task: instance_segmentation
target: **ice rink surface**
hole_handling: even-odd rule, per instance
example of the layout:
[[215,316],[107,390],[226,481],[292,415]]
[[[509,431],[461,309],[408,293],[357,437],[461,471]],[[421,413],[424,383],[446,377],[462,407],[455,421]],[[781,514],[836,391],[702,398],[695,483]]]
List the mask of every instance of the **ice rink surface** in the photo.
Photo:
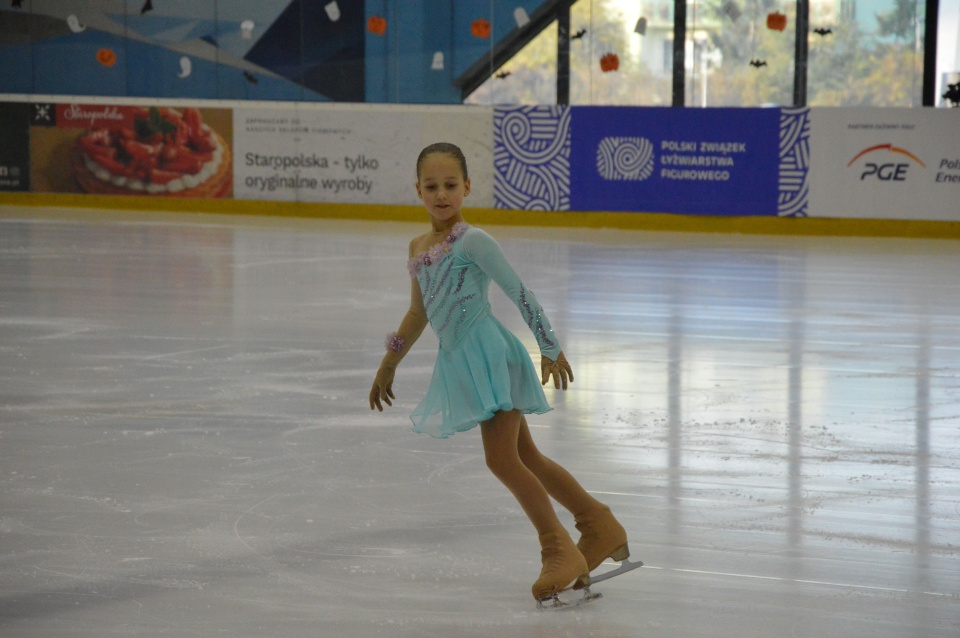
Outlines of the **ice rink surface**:
[[[537,535],[510,494],[487,472],[477,430],[442,441],[411,433],[408,415],[427,386],[437,345],[428,330],[398,370],[395,407],[372,414],[366,400],[387,332],[396,328],[409,302],[406,244],[427,225],[0,208],[0,637],[72,636],[417,637],[957,637],[960,633],[960,246],[956,241],[780,237],[487,227],[551,316],[577,378],[568,392],[546,391],[556,410],[530,420],[536,441],[618,514],[630,533],[632,556],[647,566],[595,587],[603,599],[569,611],[538,612],[528,590],[540,571]],[[499,317],[533,350],[536,342],[500,291],[491,294]]]

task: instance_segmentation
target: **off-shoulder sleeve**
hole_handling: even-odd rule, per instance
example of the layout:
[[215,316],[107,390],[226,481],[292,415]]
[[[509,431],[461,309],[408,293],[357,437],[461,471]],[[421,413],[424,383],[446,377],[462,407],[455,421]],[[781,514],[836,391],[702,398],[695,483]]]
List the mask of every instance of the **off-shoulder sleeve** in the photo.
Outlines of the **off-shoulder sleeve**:
[[543,309],[532,290],[527,289],[504,256],[498,244],[488,233],[476,228],[471,228],[463,237],[463,253],[466,258],[475,263],[496,283],[517,307],[536,339],[542,355],[555,361],[561,350],[559,342]]

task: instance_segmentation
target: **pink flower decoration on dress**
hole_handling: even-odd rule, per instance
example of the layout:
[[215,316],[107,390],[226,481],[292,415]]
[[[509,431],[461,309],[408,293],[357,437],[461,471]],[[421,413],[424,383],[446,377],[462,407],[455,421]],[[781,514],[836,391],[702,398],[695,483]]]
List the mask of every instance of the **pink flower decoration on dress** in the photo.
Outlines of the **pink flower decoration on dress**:
[[452,253],[453,243],[465,233],[469,226],[466,222],[459,222],[452,228],[450,233],[443,242],[436,244],[427,250],[415,256],[408,261],[407,267],[411,277],[416,277],[422,265],[423,266],[429,266],[440,260],[447,254]]

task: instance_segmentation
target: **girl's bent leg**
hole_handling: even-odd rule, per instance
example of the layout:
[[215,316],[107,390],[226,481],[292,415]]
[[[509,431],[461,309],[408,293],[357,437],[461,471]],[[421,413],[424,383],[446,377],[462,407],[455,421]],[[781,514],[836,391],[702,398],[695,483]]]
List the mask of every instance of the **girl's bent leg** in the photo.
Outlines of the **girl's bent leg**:
[[522,461],[538,478],[548,493],[575,516],[576,527],[582,534],[576,546],[585,558],[589,571],[593,570],[609,557],[619,561],[629,557],[626,531],[605,505],[588,494],[570,473],[561,466],[539,452],[533,441],[524,417],[521,417],[518,439],[518,450]]
[[480,424],[486,462],[489,469],[514,495],[539,534],[555,530],[562,526],[550,502],[547,490],[534,473],[521,460],[518,451],[518,438],[522,416],[518,410],[497,412],[493,418]]
[[590,495],[566,469],[541,453],[534,443],[525,418],[521,414],[518,436],[518,453],[521,460],[539,480],[549,495],[574,515],[603,507],[603,504]]
[[546,490],[534,473],[521,461],[518,449],[518,439],[522,415],[517,410],[506,412],[500,411],[491,419],[480,424],[487,465],[492,472],[515,496],[537,530],[541,546],[542,569],[540,576],[531,589],[533,596],[538,600],[547,598],[571,587],[583,587],[588,581],[588,567],[585,559],[557,518]]

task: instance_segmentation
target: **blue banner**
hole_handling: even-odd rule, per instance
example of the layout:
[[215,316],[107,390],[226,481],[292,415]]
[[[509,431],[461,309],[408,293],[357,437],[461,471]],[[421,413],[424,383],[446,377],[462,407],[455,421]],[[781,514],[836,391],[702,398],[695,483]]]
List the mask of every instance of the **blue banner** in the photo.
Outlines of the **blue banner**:
[[778,198],[780,109],[682,109],[647,107],[573,107],[570,122],[570,209],[588,211],[633,211],[747,216],[778,215]]

